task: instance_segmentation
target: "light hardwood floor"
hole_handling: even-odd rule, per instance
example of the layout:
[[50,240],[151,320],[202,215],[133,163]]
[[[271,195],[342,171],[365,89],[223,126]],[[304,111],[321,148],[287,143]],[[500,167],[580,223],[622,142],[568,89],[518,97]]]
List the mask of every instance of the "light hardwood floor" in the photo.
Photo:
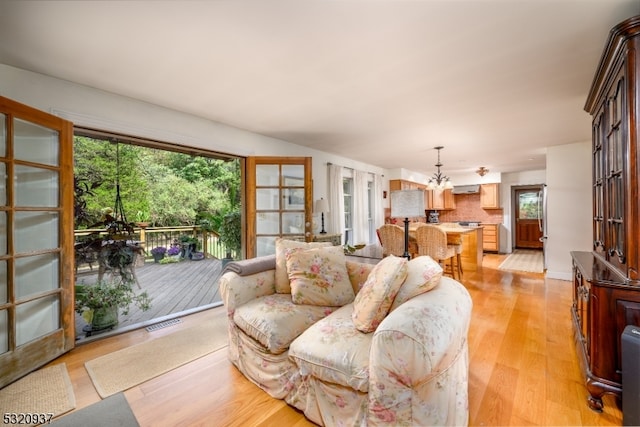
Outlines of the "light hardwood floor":
[[[466,272],[462,281],[472,295],[474,306],[469,338],[470,356],[469,381],[469,426],[523,425],[594,425],[605,426],[622,424],[622,416],[613,398],[605,395],[605,411],[600,414],[591,411],[586,404],[586,391],[575,351],[570,313],[571,299],[571,282],[547,279],[541,274],[504,272],[496,269],[505,256],[487,255],[479,272]],[[227,360],[225,348],[126,391],[125,395],[141,426],[309,426],[303,415],[279,400],[273,399],[243,377]],[[149,333],[143,329],[81,345],[52,363],[66,362],[73,385],[78,410],[100,400],[84,367],[84,363],[100,355],[192,325],[209,316],[225,316],[223,307],[185,316],[180,324]]]

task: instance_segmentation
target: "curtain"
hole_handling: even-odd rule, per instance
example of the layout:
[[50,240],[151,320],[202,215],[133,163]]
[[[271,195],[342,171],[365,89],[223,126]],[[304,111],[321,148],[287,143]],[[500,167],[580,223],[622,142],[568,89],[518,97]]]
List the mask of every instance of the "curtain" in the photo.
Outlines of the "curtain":
[[[330,233],[335,234],[339,233],[343,235],[345,226],[344,219],[344,208],[343,181],[342,167],[337,165],[329,164],[328,167],[328,200],[330,213],[325,214],[325,229]],[[344,242],[344,234],[341,240],[341,242]]]
[[377,229],[384,224],[384,210],[382,198],[382,176],[375,174],[374,175],[372,193],[373,198],[372,203],[373,208],[372,211],[372,226],[370,232],[370,243],[378,243],[376,233]]
[[353,244],[358,244],[360,243],[369,244],[369,220],[368,197],[368,180],[369,174],[366,172],[358,171],[354,170],[353,179],[353,239],[351,240]]

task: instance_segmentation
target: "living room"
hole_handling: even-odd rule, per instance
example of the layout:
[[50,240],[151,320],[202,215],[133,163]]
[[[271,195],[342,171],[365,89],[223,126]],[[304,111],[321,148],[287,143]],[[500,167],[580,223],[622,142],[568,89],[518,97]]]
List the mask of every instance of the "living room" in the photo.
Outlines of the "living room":
[[[384,176],[383,191],[389,191],[389,181],[393,179],[424,178],[435,170],[432,148],[441,142],[423,142],[415,152],[404,152],[406,158],[421,156],[424,166],[415,170],[402,164],[390,165],[364,161],[358,156],[345,156],[323,139],[324,146],[309,147],[288,141],[286,131],[281,132],[280,137],[265,136],[257,130],[253,132],[191,112],[187,107],[181,111],[135,98],[135,87],[127,94],[117,94],[112,90],[95,88],[80,78],[76,80],[52,77],[45,71],[38,72],[10,64],[12,59],[6,46],[0,53],[0,92],[4,96],[63,118],[79,126],[94,129],[106,129],[113,132],[241,156],[265,156],[312,157],[313,200],[326,195],[328,188],[327,163],[355,170],[362,170]],[[579,139],[566,138],[548,141],[544,148],[543,164],[536,168],[499,172],[496,179],[501,183],[506,229],[510,232],[504,236],[503,252],[511,252],[511,186],[545,183],[548,187],[548,194],[553,203],[549,207],[548,218],[550,238],[547,243],[548,263],[546,278],[560,282],[571,280],[572,268],[570,252],[576,250],[588,250],[591,246],[591,135],[589,115],[582,110],[593,74],[608,31],[614,25],[638,12],[638,2],[620,1],[611,3],[611,8],[603,6],[604,2],[592,2],[610,13],[600,18],[599,28],[606,28],[595,37],[599,41],[588,50],[596,52],[588,62],[587,82],[581,84],[573,105],[585,123]],[[457,154],[464,149],[452,142],[443,152],[443,169],[457,185],[477,183],[478,179],[475,169],[482,165],[473,163],[473,171],[451,173],[457,166]],[[372,151],[363,142],[353,142],[362,151]],[[347,138],[335,142],[335,146],[351,144]],[[82,57],[74,57],[67,68],[73,68],[73,61],[83,62]],[[495,117],[494,127],[500,127],[500,117]],[[234,108],[251,108],[249,102]],[[191,94],[185,93],[184,102],[188,104]],[[539,128],[546,124],[530,120]],[[310,132],[307,137],[312,140],[314,135]],[[388,198],[382,202],[388,208]],[[577,15],[580,8],[574,3]],[[153,76],[153,70],[148,70],[148,75]],[[480,108],[490,109],[485,103]],[[502,37],[513,37],[512,33]],[[395,136],[399,141],[402,135]]]

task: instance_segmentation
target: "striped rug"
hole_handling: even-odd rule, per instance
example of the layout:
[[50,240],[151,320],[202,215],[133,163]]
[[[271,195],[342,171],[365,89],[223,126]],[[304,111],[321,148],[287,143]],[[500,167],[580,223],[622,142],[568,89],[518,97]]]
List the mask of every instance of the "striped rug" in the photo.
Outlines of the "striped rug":
[[512,253],[499,265],[499,270],[531,272],[536,273],[543,273],[544,269],[543,254],[541,250],[533,250],[517,249]]

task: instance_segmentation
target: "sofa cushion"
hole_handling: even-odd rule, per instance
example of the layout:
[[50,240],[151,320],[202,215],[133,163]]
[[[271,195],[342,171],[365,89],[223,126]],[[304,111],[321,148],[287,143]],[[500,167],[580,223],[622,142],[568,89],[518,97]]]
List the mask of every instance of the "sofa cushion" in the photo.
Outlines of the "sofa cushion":
[[412,259],[408,262],[407,276],[392,304],[390,311],[394,310],[403,303],[412,298],[418,295],[429,291],[439,284],[442,278],[443,270],[440,264],[428,256],[419,256]]
[[273,354],[279,354],[287,350],[291,342],[315,322],[323,318],[335,310],[335,307],[326,307],[294,304],[289,294],[273,294],[254,299],[241,306],[237,307],[233,315],[233,321],[242,331],[257,341]]
[[399,289],[407,275],[407,262],[406,258],[389,255],[379,262],[370,273],[365,283],[359,293],[355,297],[352,317],[356,328],[363,332],[370,332],[374,331],[387,314]]
[[275,243],[276,258],[275,279],[275,287],[277,293],[287,294],[291,293],[291,291],[286,264],[286,249],[301,248],[309,249],[319,247],[325,247],[332,246],[332,242],[305,242],[289,240],[281,238],[276,238]]
[[288,276],[290,281],[292,303],[325,306],[342,306],[352,302],[355,297],[346,266],[346,261],[343,248],[339,246],[330,246],[332,247],[307,249],[298,248],[286,250]]
[[370,350],[373,334],[363,333],[356,329],[352,319],[353,304],[348,304],[311,326],[292,343],[289,352],[289,356],[300,369],[302,376],[310,375],[322,381],[352,388],[362,392],[368,392]]

